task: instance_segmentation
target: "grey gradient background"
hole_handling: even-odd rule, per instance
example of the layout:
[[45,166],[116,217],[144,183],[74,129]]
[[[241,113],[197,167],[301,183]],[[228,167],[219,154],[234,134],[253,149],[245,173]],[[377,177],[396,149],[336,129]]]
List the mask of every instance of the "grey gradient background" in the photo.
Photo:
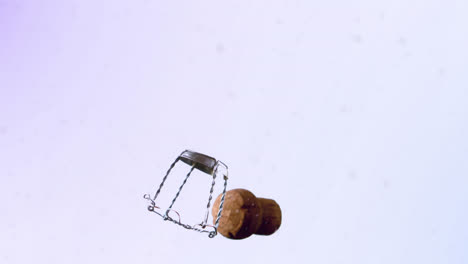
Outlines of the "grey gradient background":
[[[0,0],[0,263],[395,263],[468,263],[468,122],[468,2],[459,0],[390,1],[28,1]],[[281,205],[284,217],[281,229],[270,237],[255,236],[241,241],[232,241],[219,236],[213,239],[163,221],[147,211],[143,194],[154,191],[172,160],[187,147],[224,160],[230,167],[229,188],[248,188],[258,196],[273,198]],[[210,180],[199,172],[191,178],[177,208],[188,222],[201,218]],[[187,168],[179,166],[168,186],[163,201],[173,195]]]

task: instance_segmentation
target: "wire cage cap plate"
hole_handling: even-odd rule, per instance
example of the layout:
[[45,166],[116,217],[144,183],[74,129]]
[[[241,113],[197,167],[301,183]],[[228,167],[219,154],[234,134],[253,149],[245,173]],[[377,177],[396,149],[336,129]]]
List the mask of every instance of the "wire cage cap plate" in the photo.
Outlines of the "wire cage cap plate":
[[208,174],[213,174],[215,168],[217,163],[217,161],[215,158],[196,152],[189,150],[185,150],[180,156],[180,160],[187,164],[191,166],[193,166],[197,169]]

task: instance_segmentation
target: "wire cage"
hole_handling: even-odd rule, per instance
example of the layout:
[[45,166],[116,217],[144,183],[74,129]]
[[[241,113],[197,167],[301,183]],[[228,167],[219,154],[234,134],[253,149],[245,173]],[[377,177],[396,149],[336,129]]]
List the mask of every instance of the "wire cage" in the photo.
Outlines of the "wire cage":
[[[222,162],[212,157],[189,150],[186,150],[182,152],[170,166],[158,188],[154,196],[152,198],[149,193],[144,195],[144,199],[148,200],[150,204],[148,210],[160,216],[163,220],[172,222],[187,229],[196,231],[202,233],[208,233],[209,238],[212,238],[216,236],[223,208],[226,191],[228,176],[228,167]],[[201,223],[193,225],[183,224],[179,213],[172,209],[184,186],[194,169],[197,169],[207,174],[211,175],[212,179],[211,187],[207,204],[207,210],[204,218]],[[171,203],[165,211],[161,209],[161,207],[157,205],[156,201],[171,171],[180,160],[191,167],[184,180],[180,186],[176,194]],[[214,225],[209,225],[208,220],[211,202],[214,189],[220,166],[224,168],[223,176],[224,184],[221,201]],[[176,213],[179,219],[175,219],[168,214],[172,212]]]

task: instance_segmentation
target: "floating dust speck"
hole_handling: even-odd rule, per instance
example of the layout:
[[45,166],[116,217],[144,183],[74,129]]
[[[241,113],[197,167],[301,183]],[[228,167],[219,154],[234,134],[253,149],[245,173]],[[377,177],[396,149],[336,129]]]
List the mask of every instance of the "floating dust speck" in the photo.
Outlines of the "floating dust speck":
[[385,12],[381,12],[379,16],[379,17],[381,20],[385,20],[386,16],[386,13]]
[[351,180],[356,180],[358,177],[356,172],[355,171],[352,171],[348,172],[348,178]]
[[222,43],[217,43],[216,48],[216,52],[220,54],[224,53],[226,49],[224,44]]
[[359,34],[355,34],[351,36],[352,41],[356,43],[362,43],[363,39],[361,35]]
[[342,105],[339,110],[340,110],[341,113],[348,113],[352,112],[352,110],[350,106],[346,105]]
[[67,125],[68,124],[68,120],[64,119],[60,119],[62,120],[59,120],[59,124],[63,126]]
[[390,187],[390,182],[386,179],[383,181],[383,185],[385,189],[391,188]]
[[445,76],[446,75],[446,71],[445,68],[439,68],[438,70],[438,74],[441,76]]
[[227,97],[230,101],[234,101],[237,100],[237,96],[235,92],[231,90],[229,90],[226,95]]
[[401,36],[398,40],[398,43],[402,46],[406,46],[407,42],[406,38],[402,37]]

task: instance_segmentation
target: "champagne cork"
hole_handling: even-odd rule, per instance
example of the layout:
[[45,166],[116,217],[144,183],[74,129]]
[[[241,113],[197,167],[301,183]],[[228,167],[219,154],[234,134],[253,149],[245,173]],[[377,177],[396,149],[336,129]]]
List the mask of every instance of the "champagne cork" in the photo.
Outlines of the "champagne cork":
[[[227,238],[236,239],[245,239],[253,234],[262,235],[271,235],[281,226],[281,210],[278,204],[273,199],[258,198],[252,193],[250,191],[243,189],[234,189],[227,192],[226,193],[223,209],[218,228],[218,232]],[[213,221],[214,223],[216,220],[222,195],[219,195],[215,201],[212,209]]]

